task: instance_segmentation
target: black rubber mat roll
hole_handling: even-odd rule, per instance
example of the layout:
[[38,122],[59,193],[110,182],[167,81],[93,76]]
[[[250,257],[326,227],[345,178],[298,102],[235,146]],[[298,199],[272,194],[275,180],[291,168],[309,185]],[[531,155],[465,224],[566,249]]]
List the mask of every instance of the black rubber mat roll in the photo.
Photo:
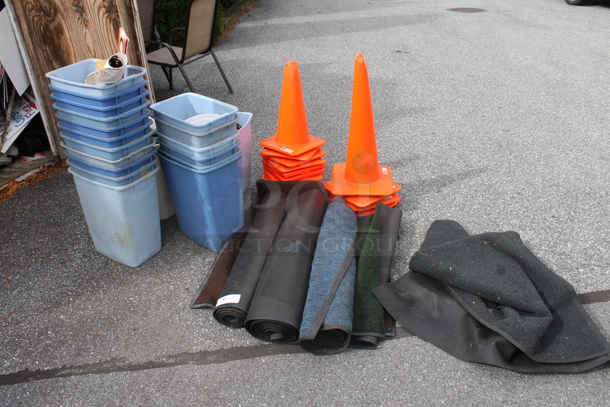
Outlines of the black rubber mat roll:
[[312,190],[293,196],[289,196],[287,202],[288,213],[274,242],[262,273],[247,316],[246,328],[251,335],[264,341],[280,343],[297,343],[299,338],[299,331],[306,299],[312,262],[319,232],[328,203],[327,195],[322,185],[322,190]]
[[252,209],[253,220],[246,236],[240,243],[239,251],[234,261],[214,310],[214,317],[218,322],[231,327],[243,327],[260,277],[274,241],[287,214],[287,200],[311,190],[321,191],[321,183],[313,181],[287,182],[279,182],[260,180],[257,183],[257,199]]

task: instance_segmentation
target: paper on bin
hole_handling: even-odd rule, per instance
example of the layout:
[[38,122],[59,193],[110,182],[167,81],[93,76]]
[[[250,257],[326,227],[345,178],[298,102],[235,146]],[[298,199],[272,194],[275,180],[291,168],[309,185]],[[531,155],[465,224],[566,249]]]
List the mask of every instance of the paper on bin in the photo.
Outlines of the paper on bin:
[[102,69],[95,71],[86,76],[85,84],[96,85],[111,85],[122,79],[125,73],[128,62],[127,54],[117,53],[109,58]]

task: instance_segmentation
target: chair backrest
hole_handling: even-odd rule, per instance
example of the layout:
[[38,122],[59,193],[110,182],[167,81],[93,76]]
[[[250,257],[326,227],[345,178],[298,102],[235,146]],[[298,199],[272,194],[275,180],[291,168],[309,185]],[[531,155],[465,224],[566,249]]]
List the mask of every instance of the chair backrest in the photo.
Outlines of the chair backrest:
[[141,27],[144,41],[152,41],[156,40],[154,33],[155,28],[154,25],[155,4],[155,0],[137,0],[137,4]]
[[208,52],[212,46],[213,36],[215,27],[217,6],[219,0],[192,0],[189,11],[188,24],[186,28],[185,46],[183,52],[183,60],[186,60],[198,54],[204,54]]

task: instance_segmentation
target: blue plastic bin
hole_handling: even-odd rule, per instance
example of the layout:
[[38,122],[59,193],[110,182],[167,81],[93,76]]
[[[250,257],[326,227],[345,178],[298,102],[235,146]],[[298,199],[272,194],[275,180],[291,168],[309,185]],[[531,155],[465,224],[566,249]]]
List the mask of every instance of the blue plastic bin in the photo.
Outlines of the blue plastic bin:
[[[236,119],[237,107],[221,102],[217,100],[194,93],[184,93],[168,99],[154,104],[149,108],[153,111],[153,117],[182,129],[193,132],[208,132],[219,126],[230,122]],[[220,116],[204,124],[197,125],[185,122],[186,120],[194,116],[206,113],[214,113]]]
[[243,199],[239,161],[241,154],[237,154],[202,171],[198,171],[178,163],[159,154],[159,157],[181,231],[189,238],[209,249],[218,252],[231,235],[243,226],[244,221],[243,206]]
[[159,166],[160,166],[158,158],[155,158],[152,163],[147,163],[131,173],[121,177],[108,177],[85,169],[75,164],[68,159],[66,160],[69,165],[72,172],[76,173],[91,180],[112,186],[123,186],[132,183],[145,176]]
[[85,161],[83,161],[75,157],[71,156],[69,152],[66,152],[66,156],[70,159],[71,163],[89,171],[105,176],[119,178],[137,171],[142,167],[153,162],[156,157],[155,153],[145,156],[135,162],[124,167],[113,169],[102,168]]
[[150,93],[145,87],[149,83],[145,79],[144,81],[122,91],[107,96],[101,97],[84,94],[76,94],[64,89],[57,88],[50,84],[48,86],[52,91],[51,97],[61,98],[63,100],[69,102],[94,107],[106,107],[113,106],[142,95]]
[[202,159],[196,160],[189,156],[176,151],[165,149],[164,151],[160,148],[158,153],[172,160],[196,170],[203,170],[220,162],[236,154],[242,154],[242,150],[238,147],[234,146],[218,153],[218,154]]
[[144,105],[147,101],[146,97],[150,93],[147,91],[143,94],[142,94],[118,104],[104,107],[91,106],[66,100],[51,94],[51,96],[55,101],[55,106],[73,112],[100,118],[108,118],[126,113],[131,110],[135,109]]
[[158,252],[161,248],[161,230],[159,216],[159,206],[156,176],[158,167],[133,183],[118,187],[108,185],[94,181],[80,175],[69,169],[73,176],[87,224],[96,250],[102,254],[118,262],[131,267],[137,267]]
[[143,126],[149,123],[149,118],[150,114],[149,112],[144,115],[122,125],[111,128],[101,128],[84,124],[55,115],[58,120],[60,125],[70,130],[88,134],[101,138],[114,138],[122,136]]
[[235,133],[237,129],[238,118],[236,116],[234,120],[213,128],[211,131],[205,132],[192,132],[165,122],[157,117],[155,120],[157,131],[167,137],[194,148],[203,148],[213,144]]
[[128,65],[123,79],[111,85],[92,85],[83,83],[88,75],[96,70],[96,62],[100,59],[89,59],[46,73],[46,76],[50,81],[53,87],[64,91],[68,91],[75,94],[84,94],[97,97],[106,97],[132,87],[144,81],[145,68],[137,66]]
[[192,158],[197,160],[206,158],[239,144],[239,132],[236,132],[230,136],[204,148],[194,148],[174,140],[157,131],[159,143],[163,149],[180,152],[181,154],[191,156]]
[[84,114],[61,108],[54,104],[53,106],[58,112],[59,119],[67,119],[78,123],[101,128],[114,128],[125,124],[145,115],[148,111],[148,107],[150,106],[150,102],[147,101],[146,103],[123,113],[114,116],[102,118]]
[[60,144],[70,156],[100,168],[107,169],[119,169],[138,161],[139,159],[152,153],[158,149],[158,145],[153,142],[117,160],[110,160],[98,157],[66,146],[62,141]]
[[63,139],[66,147],[97,157],[112,161],[120,160],[122,158],[142,148],[151,144],[154,131],[151,131],[147,134],[130,142],[130,143],[113,148],[106,148],[97,146],[75,139],[73,139],[62,133],[59,134]]
[[102,138],[93,136],[89,134],[73,130],[70,129],[58,123],[58,128],[60,128],[62,134],[74,140],[77,140],[86,143],[105,148],[115,148],[129,143],[148,134],[151,130],[152,120],[149,120],[147,124],[136,129],[124,135],[113,138]]

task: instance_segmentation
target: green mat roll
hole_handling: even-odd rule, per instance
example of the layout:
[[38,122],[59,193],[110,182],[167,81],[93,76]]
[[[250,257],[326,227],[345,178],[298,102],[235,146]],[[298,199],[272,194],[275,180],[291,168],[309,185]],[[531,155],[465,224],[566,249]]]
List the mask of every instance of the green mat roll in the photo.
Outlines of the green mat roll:
[[358,252],[354,300],[353,327],[350,347],[357,348],[375,349],[379,341],[385,338],[385,326],[383,308],[377,297],[373,294],[372,290],[381,284],[381,257],[379,251],[379,218],[379,205],[374,215],[359,218],[359,230],[357,242],[357,254]]

